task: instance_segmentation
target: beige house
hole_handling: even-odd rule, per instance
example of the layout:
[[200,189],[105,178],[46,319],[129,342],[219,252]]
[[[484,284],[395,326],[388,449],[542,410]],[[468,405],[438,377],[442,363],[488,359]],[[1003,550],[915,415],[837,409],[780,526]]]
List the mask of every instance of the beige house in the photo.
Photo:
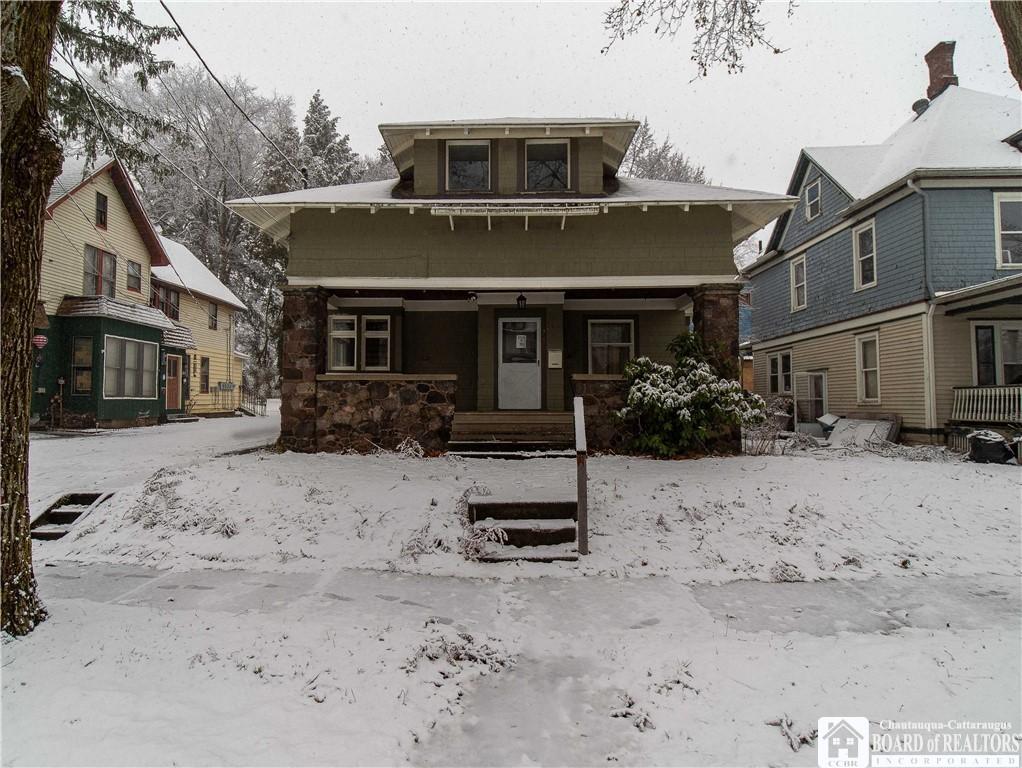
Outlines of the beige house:
[[167,410],[199,415],[232,414],[241,404],[243,370],[247,356],[235,349],[236,314],[246,306],[193,254],[184,245],[161,236],[161,241],[168,258],[168,265],[152,268],[151,302],[177,323],[189,329],[195,344],[184,355],[168,355],[167,397]]
[[[233,412],[239,402],[243,357],[233,350],[234,313],[245,307],[182,246],[157,234],[125,169],[116,159],[100,159],[89,169],[82,159],[69,158],[50,192],[44,229],[43,258],[36,325],[32,412],[35,425],[51,427],[133,426],[156,423],[186,412],[191,401],[197,414]],[[194,403],[188,385],[194,363]]]
[[594,446],[614,442],[609,412],[623,398],[623,365],[640,354],[666,360],[668,341],[691,326],[708,340],[726,345],[737,356],[738,314],[733,245],[794,205],[788,196],[711,186],[621,178],[616,172],[638,125],[629,119],[572,119],[432,121],[379,126],[399,175],[398,179],[299,191],[229,202],[232,209],[290,247],[288,279],[284,302],[282,444],[298,450],[337,450],[349,447],[392,446],[408,436],[433,449],[528,434],[547,443],[569,425],[572,396],[585,395]]

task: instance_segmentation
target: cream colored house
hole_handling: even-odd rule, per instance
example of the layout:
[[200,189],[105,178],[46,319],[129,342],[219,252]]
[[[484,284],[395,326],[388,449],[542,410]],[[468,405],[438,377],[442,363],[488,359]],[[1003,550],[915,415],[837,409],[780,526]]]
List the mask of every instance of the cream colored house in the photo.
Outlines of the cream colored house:
[[241,405],[243,370],[247,356],[235,349],[236,313],[245,310],[245,305],[193,254],[180,243],[161,236],[161,241],[169,263],[152,269],[151,304],[191,331],[196,346],[185,353],[168,355],[168,367],[166,404],[168,412],[182,412],[199,415],[230,414]]

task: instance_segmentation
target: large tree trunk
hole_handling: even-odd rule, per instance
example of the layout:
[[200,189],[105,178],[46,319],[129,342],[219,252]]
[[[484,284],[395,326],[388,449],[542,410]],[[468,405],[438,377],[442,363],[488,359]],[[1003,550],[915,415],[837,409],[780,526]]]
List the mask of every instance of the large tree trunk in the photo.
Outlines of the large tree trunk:
[[31,343],[42,261],[43,219],[48,190],[62,167],[62,151],[48,121],[49,65],[61,2],[2,2],[2,114],[2,211],[0,215],[0,250],[2,254],[2,321],[0,389],[0,449],[2,453],[2,497],[0,501],[0,537],[2,584],[2,629],[12,634],[25,634],[47,615],[37,595],[32,556],[28,502],[28,437],[33,359]]
[[994,17],[1001,31],[1008,59],[1010,70],[1018,85],[1022,90],[1022,4],[1016,0],[991,0],[991,6]]

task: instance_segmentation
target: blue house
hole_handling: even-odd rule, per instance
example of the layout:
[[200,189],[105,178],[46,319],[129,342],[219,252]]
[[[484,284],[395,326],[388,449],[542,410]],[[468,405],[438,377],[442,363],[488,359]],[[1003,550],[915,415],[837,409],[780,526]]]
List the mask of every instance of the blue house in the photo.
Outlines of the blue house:
[[786,396],[794,399],[798,422],[809,430],[823,413],[851,416],[894,414],[901,418],[904,439],[939,443],[977,424],[1005,428],[1022,422],[1022,119],[1019,96],[1004,97],[959,87],[953,68],[954,42],[941,42],[925,56],[931,74],[927,97],[912,105],[914,116],[879,145],[804,148],[799,155],[787,192],[800,198],[797,207],[780,217],[765,253],[747,268],[755,308],[752,333],[755,391],[766,397]]

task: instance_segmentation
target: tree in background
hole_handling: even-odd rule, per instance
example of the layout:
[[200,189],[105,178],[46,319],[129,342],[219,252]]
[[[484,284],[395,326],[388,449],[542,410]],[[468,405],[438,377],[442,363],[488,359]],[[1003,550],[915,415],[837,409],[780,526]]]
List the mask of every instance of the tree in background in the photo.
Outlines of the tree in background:
[[375,155],[363,155],[360,160],[360,165],[358,181],[363,182],[393,179],[397,178],[397,170],[385,144],[380,144]]
[[2,583],[1,629],[12,634],[27,634],[46,614],[38,598],[33,570],[28,501],[28,438],[32,367],[31,344],[42,260],[43,220],[48,192],[63,165],[62,143],[75,143],[94,157],[104,141],[128,154],[135,148],[110,136],[112,130],[134,123],[139,130],[159,128],[148,123],[144,115],[107,114],[108,124],[101,108],[77,76],[54,68],[54,50],[72,74],[76,66],[93,65],[102,79],[128,69],[140,86],[171,65],[156,60],[151,47],[176,35],[170,28],[144,25],[134,15],[131,3],[121,5],[113,0],[72,0],[62,3],[4,2],[0,8],[0,27],[2,59],[2,210],[0,214],[0,249],[2,253],[2,365],[0,401],[0,450],[2,454],[2,504],[0,508],[0,579]]
[[358,158],[351,148],[348,135],[340,135],[337,128],[339,118],[331,116],[330,110],[317,90],[310,101],[305,117],[300,152],[301,166],[307,170],[309,187],[329,186],[350,183],[357,179],[358,171]]
[[[615,41],[625,39],[651,24],[657,36],[674,38],[687,22],[694,27],[690,59],[695,63],[700,76],[706,76],[711,68],[723,64],[730,74],[744,70],[744,53],[756,47],[766,48],[777,55],[784,52],[766,37],[766,24],[760,16],[765,0],[617,0],[616,4],[604,14],[604,26],[611,39],[602,51],[607,52]],[[1022,90],[1022,3],[1017,0],[991,0],[991,10],[1002,35],[1010,70],[1018,85]],[[793,15],[795,0],[788,0],[788,15]]]
[[705,184],[708,183],[704,167],[695,164],[681,152],[676,150],[669,137],[658,143],[648,119],[644,119],[638,128],[620,167],[620,171],[625,177]]

